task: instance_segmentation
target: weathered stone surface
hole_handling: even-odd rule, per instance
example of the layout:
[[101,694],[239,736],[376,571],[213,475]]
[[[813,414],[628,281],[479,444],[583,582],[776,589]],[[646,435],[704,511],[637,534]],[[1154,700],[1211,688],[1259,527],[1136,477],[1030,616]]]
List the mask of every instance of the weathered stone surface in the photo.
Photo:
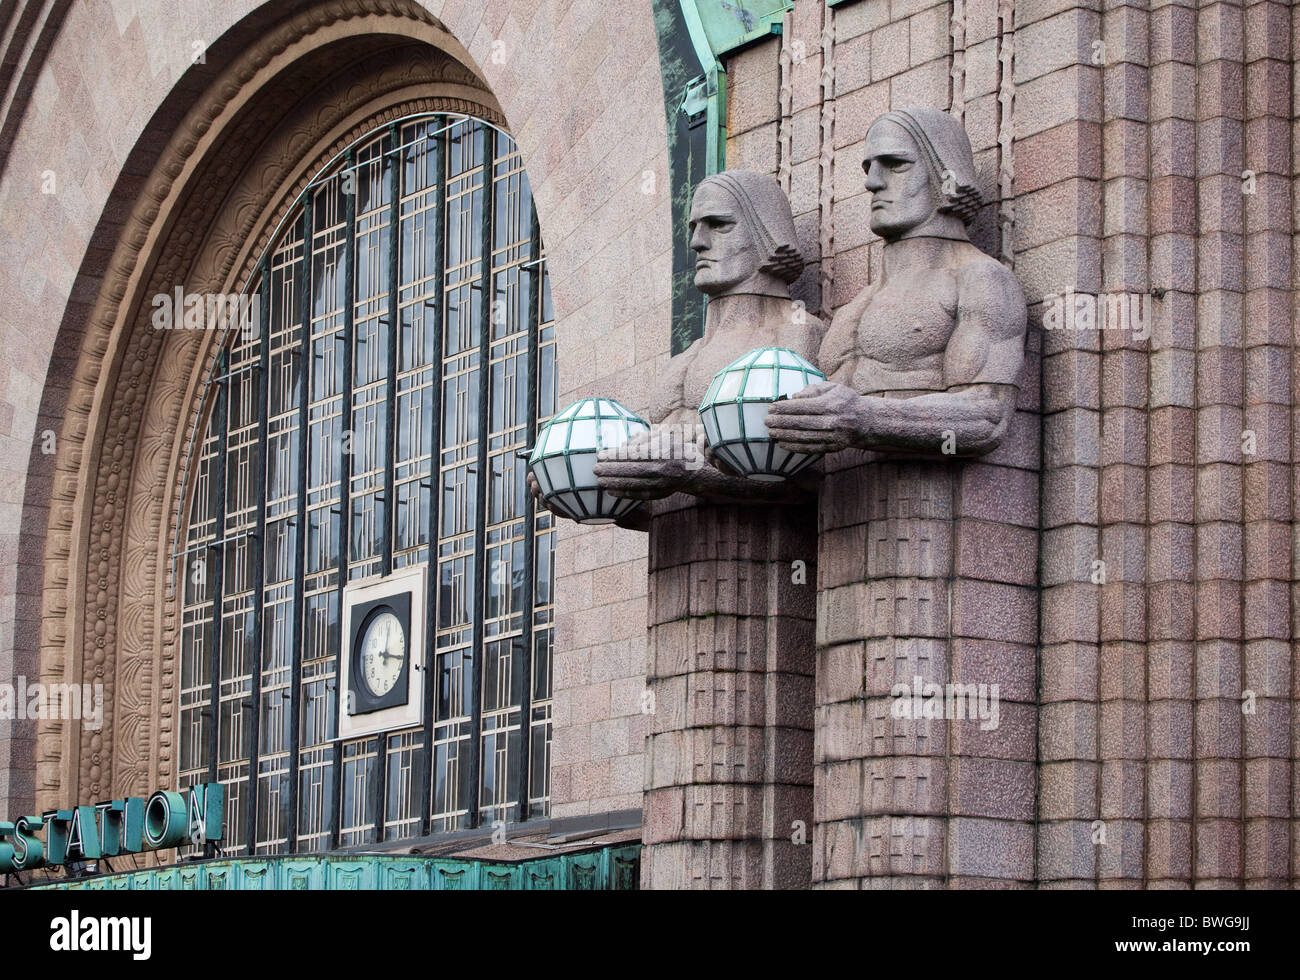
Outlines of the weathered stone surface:
[[[738,588],[717,572],[722,556],[671,555],[675,570],[648,567],[646,538],[619,528],[558,530],[552,814],[570,816],[646,806],[647,836],[686,818],[684,787],[714,760],[717,724],[666,731],[641,710],[649,673],[679,705],[661,720],[735,718],[733,756],[750,773],[764,760],[759,730],[784,740],[775,784],[795,784],[794,757],[817,769],[817,813],[834,815],[808,849],[821,887],[990,887],[1024,884],[988,853],[1022,854],[1015,833],[957,826],[956,808],[913,817],[866,812],[868,800],[933,796],[989,803],[961,782],[980,765],[1023,758],[1022,747],[988,741],[1013,729],[1007,702],[1037,703],[1038,887],[1284,887],[1295,884],[1300,738],[1281,719],[1295,713],[1295,431],[1294,313],[1297,144],[1287,93],[1293,79],[1298,15],[1288,3],[1123,5],[1067,0],[858,0],[836,6],[797,0],[785,32],[728,59],[727,165],[771,175],[798,204],[794,232],[808,265],[794,292],[827,321],[885,276],[886,253],[859,170],[871,121],[906,103],[947,110],[972,136],[974,184],[987,202],[970,223],[971,239],[1014,271],[1032,305],[1017,411],[997,448],[951,485],[923,465],[846,450],[827,458],[814,586],[804,595]],[[71,801],[93,779],[120,786],[115,730],[149,731],[149,782],[168,783],[175,768],[165,610],[156,632],[157,589],[134,596],[119,571],[130,561],[163,583],[167,516],[132,519],[146,534],[100,578],[101,522],[118,418],[157,420],[148,468],[125,442],[116,512],[140,514],[168,476],[175,428],[194,408],[192,349],[172,347],[175,386],[148,359],[131,413],[117,411],[131,374],[129,310],[139,299],[135,273],[178,251],[166,228],[197,237],[210,233],[180,205],[197,190],[186,161],[201,160],[244,107],[289,90],[224,81],[287,10],[246,1],[196,7],[178,20],[167,2],[124,0],[110,4],[27,4],[0,43],[10,83],[0,107],[0,253],[5,259],[0,379],[0,681],[95,669],[93,632],[102,622],[110,648],[148,650],[148,698],[124,684],[98,751],[56,722],[0,721],[0,814]],[[670,228],[663,94],[649,7],[620,4],[323,2],[313,6],[304,47],[326,47],[381,24],[389,34],[435,39],[478,80],[468,87],[516,136],[536,199],[556,302],[560,401],[609,392],[648,412],[668,359]],[[761,884],[802,868],[803,852],[777,838],[656,843],[646,854],[666,884]],[[995,733],[906,725],[885,711],[893,684],[955,676],[1000,684],[1004,716]],[[1123,290],[1144,298],[1148,332],[1041,330],[1049,297]],[[279,193],[281,171],[240,155],[251,173],[208,188],[244,208],[249,187]],[[795,683],[808,728],[778,726],[766,702],[773,684]],[[793,651],[815,615],[820,638],[814,682]],[[1000,632],[1005,612],[1034,631],[1014,642]],[[245,238],[215,226],[214,249],[238,249]],[[770,622],[759,593],[798,613]],[[59,436],[54,456],[33,449],[46,428]],[[221,89],[240,93],[224,116],[212,116]],[[940,756],[950,734],[977,754]],[[709,672],[739,672],[729,685],[700,686]],[[206,66],[191,63],[195,38],[210,42]],[[138,665],[107,659],[110,682]],[[46,170],[57,176],[57,193],[39,193]],[[654,575],[665,583],[652,604],[645,589]],[[965,592],[949,579],[999,587]],[[367,81],[347,98],[377,95]],[[943,867],[945,849],[968,866]],[[647,617],[663,619],[647,643]]]

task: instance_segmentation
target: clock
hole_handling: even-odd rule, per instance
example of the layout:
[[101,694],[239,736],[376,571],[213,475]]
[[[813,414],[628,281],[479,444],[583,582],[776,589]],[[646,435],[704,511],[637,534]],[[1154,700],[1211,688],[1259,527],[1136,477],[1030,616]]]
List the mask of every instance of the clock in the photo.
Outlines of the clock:
[[356,603],[351,608],[350,676],[348,714],[365,714],[407,703],[410,697],[409,685],[405,683],[409,674],[409,647],[411,595],[407,592],[400,592]]
[[386,577],[352,582],[344,589],[342,635],[344,645],[339,666],[340,693],[339,738],[344,738],[407,727],[422,722],[424,697],[423,642],[426,604],[426,573],[424,565],[404,568]]
[[405,628],[395,612],[387,607],[381,607],[372,614],[362,629],[360,649],[360,677],[362,681],[376,699],[382,699],[394,689],[402,675],[407,655],[407,645]]

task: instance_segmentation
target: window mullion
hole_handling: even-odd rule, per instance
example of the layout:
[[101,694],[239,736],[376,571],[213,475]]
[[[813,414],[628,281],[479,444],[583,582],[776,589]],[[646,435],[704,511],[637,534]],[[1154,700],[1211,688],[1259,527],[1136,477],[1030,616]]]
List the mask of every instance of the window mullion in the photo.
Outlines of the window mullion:
[[[524,556],[522,608],[521,655],[518,669],[515,673],[515,700],[520,710],[519,771],[517,790],[519,822],[526,821],[529,816],[532,660],[535,582],[535,508],[532,493],[524,493]],[[526,366],[527,372],[527,407],[525,437],[529,444],[536,438],[538,414],[538,349],[540,318],[540,285],[543,272],[540,231],[534,203],[529,196],[531,219],[529,259],[529,304]]]
[[299,359],[298,450],[299,465],[295,523],[296,530],[292,620],[293,626],[293,641],[290,648],[289,729],[289,779],[286,821],[286,850],[291,853],[297,850],[300,734],[299,707],[302,666],[302,645],[304,634],[304,615],[305,565],[307,541],[307,495],[308,475],[310,378],[312,366],[311,340],[312,306],[313,217],[315,193],[309,191],[304,202]]
[[[398,247],[400,228],[400,154],[390,153],[383,156],[388,170],[389,213],[388,282],[388,319],[386,340],[387,376],[385,391],[385,459],[383,497],[384,513],[383,549],[381,575],[388,576],[393,569],[393,540],[396,525],[395,460],[396,451],[397,355],[399,327],[399,279]],[[387,769],[388,765],[388,733],[382,732],[375,735],[378,741],[375,786],[375,840],[383,841],[385,830]],[[396,123],[389,126],[390,146],[396,148],[401,140]]]
[[488,454],[491,321],[495,138],[495,130],[482,124],[484,151],[482,199],[481,276],[479,291],[480,309],[479,321],[480,339],[478,366],[479,378],[478,437],[474,567],[475,574],[473,616],[470,707],[471,729],[467,775],[468,790],[465,799],[468,810],[468,827],[473,828],[479,826],[479,805],[481,778],[482,679],[484,647],[486,533],[486,505],[491,482],[488,467]]
[[270,254],[262,261],[260,290],[262,295],[259,313],[260,344],[256,380],[255,404],[259,406],[259,416],[253,486],[262,499],[256,498],[255,530],[252,543],[254,601],[252,635],[249,648],[254,658],[251,673],[249,774],[248,778],[246,832],[248,854],[254,854],[256,849],[257,803],[260,760],[260,737],[262,661],[262,626],[265,605],[264,542],[266,522],[266,462],[268,438],[268,397],[271,285]]
[[[389,575],[393,566],[393,540],[396,525],[395,488],[396,420],[399,318],[399,276],[398,247],[400,232],[400,154],[391,153],[384,156],[387,165],[390,201],[388,262],[389,284],[387,347],[386,418],[386,451],[384,481],[384,498],[385,532],[383,542],[383,557],[382,574]],[[390,128],[390,144],[395,148],[400,142],[399,130],[394,123]]]
[[227,443],[229,382],[229,353],[223,348],[218,356],[218,374],[220,378],[215,409],[214,431],[218,434],[213,477],[216,494],[215,504],[214,539],[207,550],[206,563],[209,569],[213,601],[210,670],[209,714],[210,718],[208,782],[217,782],[220,739],[220,681],[224,572]]
[[[353,193],[346,194],[345,217],[344,267],[342,274],[344,285],[343,359],[340,418],[345,446],[352,450],[355,436],[348,436],[353,427],[353,381],[355,309],[356,296],[355,277],[356,195],[355,151],[349,150],[345,158],[344,173],[353,174]],[[346,451],[341,454],[339,502],[339,553],[337,579],[341,628],[343,608],[343,592],[349,580],[352,453]],[[331,775],[327,822],[329,843],[332,848],[339,845],[340,822],[339,816],[342,770],[343,743],[334,737],[331,754]],[[341,689],[342,664],[336,659],[334,675],[335,707],[335,737],[345,706],[345,696]],[[338,658],[349,644],[349,638],[340,636]]]
[[437,651],[438,541],[440,506],[441,415],[443,378],[445,275],[447,136],[442,131],[446,117],[434,116],[432,126],[437,134],[434,155],[434,184],[436,191],[434,233],[434,273],[435,293],[432,304],[425,303],[426,318],[432,313],[432,326],[426,322],[426,330],[433,330],[435,348],[432,360],[429,475],[430,501],[428,520],[428,570],[425,601],[426,613],[424,655],[423,757],[421,771],[421,836],[428,835],[431,830],[434,720],[436,693]]

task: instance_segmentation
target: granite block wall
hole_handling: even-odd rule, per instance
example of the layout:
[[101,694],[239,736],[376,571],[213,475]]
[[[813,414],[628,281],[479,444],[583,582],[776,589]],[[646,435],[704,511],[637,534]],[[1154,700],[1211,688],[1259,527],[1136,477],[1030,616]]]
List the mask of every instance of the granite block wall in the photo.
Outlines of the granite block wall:
[[[955,575],[972,574],[981,599],[994,602],[978,567],[1009,567],[997,554],[1038,555],[1002,584],[1038,607],[1025,638],[1001,621],[986,652],[1027,716],[1018,748],[990,752],[985,784],[1022,770],[1033,804],[1023,813],[1035,880],[1043,887],[1261,887],[1294,881],[1296,780],[1295,647],[1294,425],[1296,13],[1288,4],[1034,0],[923,2],[860,0],[835,6],[796,3],[783,36],[734,56],[729,67],[741,93],[764,98],[767,111],[733,108],[728,163],[777,173],[790,189],[806,250],[819,259],[818,273],[801,283],[802,295],[827,317],[878,273],[879,244],[867,227],[860,161],[865,125],[892,106],[932,104],[962,118],[972,140],[986,202],[971,237],[1014,268],[1027,293],[1032,321],[1022,395],[1010,444],[964,478],[991,489],[988,512],[957,523]],[[869,872],[847,870],[841,834],[822,857],[832,876],[865,885]],[[828,793],[861,792],[866,782],[827,777]],[[823,557],[823,575],[861,558],[847,543],[848,555]],[[841,685],[844,671],[819,672],[819,685]],[[840,718],[834,744],[854,725]]]
[[[960,117],[971,137],[985,206],[971,227],[974,242],[1015,269],[1030,305],[1031,325],[1018,410],[1004,446],[953,477],[953,507],[927,576],[945,583],[945,670],[1000,683],[1003,722],[995,734],[945,736],[942,766],[920,753],[867,753],[870,650],[839,650],[825,600],[816,688],[823,698],[815,809],[837,814],[808,845],[826,887],[878,887],[881,866],[923,868],[911,884],[1109,888],[1261,887],[1295,883],[1300,853],[1300,737],[1294,722],[1299,684],[1300,544],[1292,501],[1300,490],[1295,361],[1300,215],[1300,11],[1280,0],[844,0],[796,0],[780,34],[728,57],[727,165],[775,174],[790,196],[808,266],[794,294],[826,318],[879,274],[881,243],[870,231],[861,160],[867,124],[892,106],[935,106]],[[0,393],[0,681],[77,665],[95,613],[84,599],[93,545],[82,491],[103,459],[93,420],[109,406],[117,370],[90,371],[88,324],[121,287],[104,276],[162,150],[224,66],[192,64],[195,40],[209,45],[248,24],[257,3],[180,5],[166,0],[29,1],[7,7],[0,89]],[[640,411],[668,357],[669,216],[666,141],[653,18],[644,1],[423,2],[490,88],[524,154],[548,251],[559,329],[560,401],[609,392]],[[644,800],[649,566],[644,535],[613,528],[562,528],[559,543],[552,792],[556,817],[638,808]],[[871,839],[867,758],[886,776],[943,785],[937,812],[900,815],[944,821],[942,855],[911,847],[917,835]],[[0,800],[12,814],[69,777],[71,736],[38,751],[35,725],[0,720]],[[866,518],[823,530],[819,574],[825,583],[869,589]],[[379,4],[335,0],[331,17],[376,18]],[[57,433],[56,453],[39,451],[44,431]]]

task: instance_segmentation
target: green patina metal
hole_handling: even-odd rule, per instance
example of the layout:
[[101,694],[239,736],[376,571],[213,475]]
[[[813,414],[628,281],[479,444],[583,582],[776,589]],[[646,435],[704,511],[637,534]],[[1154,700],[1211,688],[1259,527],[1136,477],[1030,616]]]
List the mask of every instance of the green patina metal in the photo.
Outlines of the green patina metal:
[[716,57],[733,53],[749,45],[781,32],[781,23],[786,12],[793,8],[793,0],[682,0],[683,7],[692,7],[709,46]]
[[725,169],[726,123],[726,73],[721,58],[779,32],[783,14],[793,6],[791,0],[652,0],[658,41],[668,137],[673,241],[671,352],[676,355],[703,334],[705,299],[694,287],[694,257],[689,245],[688,217],[693,189],[705,177]]
[[140,871],[129,871],[29,885],[32,890],[540,890],[637,890],[639,883],[641,844],[633,843],[518,862],[509,862],[411,855],[290,855],[206,860]]

